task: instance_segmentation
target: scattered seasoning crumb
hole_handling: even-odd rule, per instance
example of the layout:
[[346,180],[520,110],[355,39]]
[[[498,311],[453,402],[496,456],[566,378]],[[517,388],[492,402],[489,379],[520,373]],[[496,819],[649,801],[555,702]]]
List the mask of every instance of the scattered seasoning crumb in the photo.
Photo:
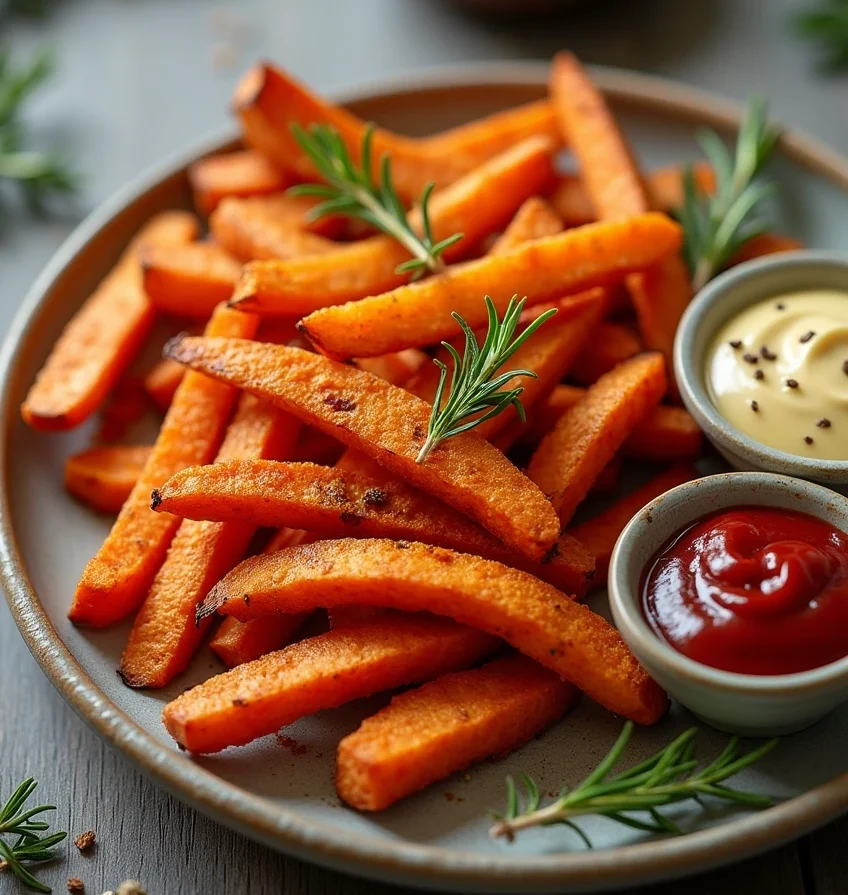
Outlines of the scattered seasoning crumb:
[[800,386],[797,380],[793,378],[786,379],[786,386],[792,389],[796,389]]
[[3,860],[1,861],[0,862],[0,872],[2,872],[8,869],[8,862],[4,860]]
[[804,440],[806,444],[810,445],[813,444],[814,440],[811,436],[807,435],[809,436],[805,436]]
[[764,359],[772,361],[777,359],[777,355],[771,351],[766,345],[762,345],[760,349],[760,354]]
[[729,343],[732,348],[737,350],[742,347],[742,341],[740,340],[731,340]]
[[68,879],[66,884],[68,892],[73,893],[85,893],[85,886],[81,879],[73,877]]
[[763,380],[765,377],[765,375],[762,369],[757,369],[754,374],[754,378],[759,381]]
[[302,755],[308,752],[308,746],[304,744],[300,744],[293,738],[284,734],[278,733],[275,738],[277,742],[281,747],[289,749],[292,755],[297,756]]
[[757,401],[753,399],[750,403],[751,410],[754,412],[759,412],[759,405]]
[[94,831],[90,830],[83,833],[74,838],[74,844],[79,851],[83,853],[89,851],[95,843],[96,836]]
[[820,428],[826,429],[831,427],[831,421],[827,418],[822,418],[817,421],[816,425]]
[[473,779],[470,773],[464,773],[462,778],[465,782],[469,782]]
[[758,364],[759,359],[756,355],[749,353],[743,354],[743,360],[750,364]]
[[801,343],[805,343],[809,341],[816,335],[815,331],[810,330],[798,339]]
[[146,891],[141,884],[141,883],[135,880],[128,880],[121,883],[116,892],[107,892],[103,895],[147,895]]
[[778,302],[776,305],[776,309],[780,311],[781,311],[785,309],[785,304]]
[[447,801],[454,801],[456,798],[455,794],[451,792],[444,792],[444,796]]

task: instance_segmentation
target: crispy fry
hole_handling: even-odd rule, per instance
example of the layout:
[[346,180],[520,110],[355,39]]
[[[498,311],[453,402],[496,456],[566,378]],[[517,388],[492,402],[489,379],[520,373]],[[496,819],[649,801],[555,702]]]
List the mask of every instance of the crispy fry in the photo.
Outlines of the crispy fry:
[[[694,460],[700,455],[703,447],[703,435],[693,417],[684,408],[660,405],[649,412],[635,428],[621,449],[626,457],[662,463],[675,463]],[[576,386],[559,385],[537,404],[535,411],[528,420],[527,424],[512,437],[509,432],[502,433],[510,445],[516,440],[534,446],[554,428],[558,420],[584,396],[584,390]],[[502,448],[506,442],[500,437],[493,443]]]
[[609,563],[613,548],[621,532],[630,520],[639,510],[656,497],[676,486],[697,477],[699,473],[693,466],[680,465],[665,470],[638,489],[617,501],[600,514],[569,529],[570,533],[582,543],[595,555],[597,566],[597,574],[593,582],[594,587],[602,588],[606,586]]
[[152,327],[155,311],[143,291],[137,254],[141,246],[155,244],[171,245],[188,243],[197,238],[198,224],[194,216],[185,212],[165,212],[153,218],[134,239],[114,267],[66,326],[38,375],[21,408],[24,421],[33,428],[49,431],[70,429],[80,424],[97,409],[128,367]]
[[619,279],[631,270],[645,268],[680,249],[680,227],[663,215],[652,213],[625,221],[595,224],[527,243],[504,256],[492,256],[449,268],[445,273],[375,296],[338,307],[325,308],[311,314],[300,324],[311,341],[327,354],[339,358],[369,356],[437,342],[456,334],[456,325],[450,313],[456,311],[474,328],[485,325],[486,312],[482,296],[489,293],[501,315],[510,299],[519,289],[531,305]]
[[[556,187],[550,197],[550,202],[563,221],[565,227],[580,226],[597,220],[595,209],[580,178],[575,175],[566,175],[559,180]],[[646,179],[644,183],[650,207],[669,213],[677,211],[683,204],[683,169],[678,166],[666,166],[652,172]],[[715,175],[710,165],[703,161],[692,165],[697,189],[701,192],[711,194],[715,191]]]
[[728,266],[734,266],[741,263],[768,255],[782,252],[798,250],[804,248],[804,243],[794,238],[779,234],[771,233],[763,233],[748,240],[733,257]]
[[531,459],[527,474],[551,499],[563,526],[567,525],[577,507],[586,495],[600,471],[609,463],[636,426],[661,399],[666,387],[666,378],[663,357],[658,353],[645,353],[627,361],[599,379],[597,383],[589,388],[582,399],[558,421],[553,431],[545,437]]
[[344,452],[344,445],[337,439],[311,426],[303,426],[300,438],[291,459],[297,462],[315,463],[324,466],[332,466]]
[[496,649],[499,643],[497,638],[447,620],[421,615],[382,613],[299,642],[213,678],[183,694],[164,708],[164,725],[181,746],[195,753],[210,753],[272,733],[304,716],[385,690],[434,678],[449,671],[465,668]]
[[65,488],[75,497],[83,503],[102,513],[117,513],[132,490],[143,469],[150,452],[150,446],[115,445],[91,448],[68,458],[65,464]]
[[316,202],[306,197],[275,196],[247,199],[226,199],[210,217],[210,229],[216,240],[230,252],[243,261],[259,259],[284,259],[333,252],[339,247],[326,236],[339,236],[341,217],[330,216],[314,223],[307,222],[306,215]]
[[368,358],[355,359],[354,363],[357,367],[383,379],[395,385],[403,385],[425,365],[431,360],[426,353],[417,349],[411,348],[399,352]]
[[276,527],[286,525],[308,530],[321,538],[342,537],[409,539],[471,553],[525,569],[571,595],[582,596],[594,569],[590,559],[571,540],[560,538],[553,556],[544,563],[528,563],[461,514],[441,502],[397,480],[364,457],[347,455],[334,469],[307,463],[282,463],[258,460],[243,460],[189,468],[176,474],[153,494],[152,509],[192,519]]
[[148,397],[141,378],[127,372],[118,382],[108,397],[103,407],[97,436],[98,440],[105,442],[119,442],[125,440],[132,426],[142,418],[149,407]]
[[[119,671],[126,685],[138,688],[160,688],[165,686],[188,666],[208,625],[195,623],[194,614],[197,606],[212,585],[242,559],[257,528],[250,520],[241,520],[218,524],[185,520],[181,523],[167,554],[139,611],[123,654]],[[243,395],[212,468],[245,459],[288,455],[296,442],[299,426],[297,421],[250,395]]]
[[[177,471],[192,464],[208,462],[214,457],[222,438],[236,398],[236,390],[199,374],[186,376],[177,391],[142,474],[100,550],[89,562],[77,587],[69,617],[77,624],[105,626],[130,615],[140,605],[165,557],[166,552],[179,524],[179,518],[154,514],[149,511],[150,492]],[[216,311],[206,328],[207,333],[219,336],[252,336],[258,324],[258,318],[223,307]]]
[[151,303],[160,310],[177,316],[208,319],[217,305],[229,299],[241,270],[241,264],[218,244],[197,242],[175,246],[147,246],[139,254],[143,275],[144,289]]
[[267,399],[315,427],[372,457],[397,475],[465,512],[508,544],[532,559],[540,559],[556,540],[559,528],[555,514],[541,492],[498,451],[471,430],[442,442],[423,464],[414,461],[426,437],[431,407],[427,403],[369,373],[299,349],[245,341],[186,337],[173,340],[166,348],[166,356]]
[[203,214],[209,215],[216,209],[221,201],[229,197],[242,197],[263,196],[284,190],[291,185],[292,180],[275,167],[262,154],[249,150],[244,150],[209,156],[194,163],[189,167],[188,175],[197,209]]
[[582,604],[563,598],[561,592],[528,574],[489,560],[410,542],[347,540],[322,542],[244,561],[213,589],[201,607],[200,616],[217,611],[243,619],[279,612],[294,612],[320,607],[364,604],[412,611],[427,610],[502,637],[522,652],[569,680],[610,710],[643,724],[653,723],[666,711],[666,695],[647,675],[613,627]]
[[487,254],[494,255],[506,254],[528,241],[558,234],[563,230],[562,221],[553,208],[543,199],[537,196],[533,196],[524,202],[516,212],[511,221],[500,236],[495,241]]
[[[396,268],[411,257],[407,249],[391,236],[377,235],[361,241],[340,246],[331,253],[283,261],[258,261],[247,264],[232,301],[239,306],[265,314],[306,314],[316,309],[388,291],[408,281],[409,275],[396,272]],[[445,251],[444,260],[450,262],[465,257],[478,245],[482,238],[503,226],[523,201],[543,187],[552,177],[551,143],[543,138],[533,138],[522,142],[492,159],[443,190],[433,194],[429,209],[434,241],[438,241],[460,232],[464,237]],[[409,215],[413,227],[420,228],[420,213],[416,210]]]
[[637,334],[628,325],[612,322],[603,322],[598,328],[594,336],[586,345],[573,364],[569,372],[569,378],[583,385],[590,385],[619,364],[643,350],[643,346]]
[[229,669],[250,662],[268,654],[282,649],[291,643],[292,639],[306,619],[307,614],[278,615],[241,622],[233,618],[225,618],[209,643],[210,647]]
[[165,359],[156,363],[145,376],[143,382],[145,391],[157,407],[166,412],[172,401],[177,389],[185,374],[185,368],[173,361]]
[[620,457],[616,456],[599,472],[594,482],[590,491],[591,495],[600,496],[608,495],[616,489],[619,483],[622,469],[622,461]]
[[502,756],[528,741],[565,714],[579,696],[579,690],[549,670],[522,655],[512,655],[494,660],[478,669],[455,672],[394,697],[390,705],[365,720],[358,729],[338,743],[336,787],[341,799],[358,810],[378,811],[475,762],[493,756]]

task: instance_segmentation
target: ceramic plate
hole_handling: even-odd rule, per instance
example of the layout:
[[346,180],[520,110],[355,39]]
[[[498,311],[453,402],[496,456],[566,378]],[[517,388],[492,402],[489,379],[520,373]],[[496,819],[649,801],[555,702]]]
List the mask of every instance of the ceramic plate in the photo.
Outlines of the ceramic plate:
[[[589,853],[568,829],[532,830],[512,845],[488,840],[489,810],[504,805],[504,775],[526,769],[549,791],[582,777],[614,741],[622,722],[585,700],[566,720],[506,759],[481,764],[377,815],[360,815],[340,804],[332,787],[336,742],[385,701],[381,696],[301,721],[285,731],[298,745],[297,756],[274,737],[196,761],[177,751],[160,722],[161,706],[185,687],[221,669],[207,651],[199,655],[189,673],[164,693],[142,693],[124,688],[115,672],[129,626],[102,631],[76,631],[65,618],[75,583],[108,530],[109,522],[72,502],[62,490],[63,458],[90,443],[90,428],[56,436],[31,432],[21,424],[17,407],[60,329],[113,263],[132,232],[155,211],[189,203],[185,168],[195,157],[233,142],[219,138],[160,168],[130,186],[81,225],[55,257],[27,297],[11,329],[2,355],[2,573],[15,619],[37,660],[62,695],[103,738],[175,795],[243,833],[302,858],[369,877],[435,888],[519,892],[606,889],[691,873],[771,847],[829,820],[848,806],[848,706],[806,732],[787,739],[764,763],[737,780],[739,785],[776,796],[777,806],[759,814],[678,806],[673,818],[694,833],[679,838],[653,839],[601,819],[586,819],[584,826],[597,848]],[[364,88],[348,100],[358,114],[400,131],[424,134],[543,95],[546,69],[535,65],[500,65],[442,72],[410,80],[406,86]],[[699,124],[731,130],[739,116],[736,108],[671,83],[619,72],[598,71],[598,77],[647,168],[698,156],[692,135]],[[787,138],[774,169],[782,188],[779,229],[820,248],[837,248],[845,240],[848,217],[848,162],[800,135]],[[677,709],[662,723],[633,737],[632,758],[644,757],[693,720]],[[719,749],[726,738],[705,728],[699,736],[705,755]]]

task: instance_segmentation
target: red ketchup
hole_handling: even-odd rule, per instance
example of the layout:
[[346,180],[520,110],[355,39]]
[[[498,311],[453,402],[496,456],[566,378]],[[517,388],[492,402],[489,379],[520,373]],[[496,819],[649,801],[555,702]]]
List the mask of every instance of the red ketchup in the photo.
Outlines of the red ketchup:
[[760,675],[780,675],[820,667],[848,655],[848,535],[809,514],[777,508],[746,506],[711,514],[675,536],[650,562],[643,579],[642,598],[643,611],[655,633],[684,655],[703,664],[728,671]]

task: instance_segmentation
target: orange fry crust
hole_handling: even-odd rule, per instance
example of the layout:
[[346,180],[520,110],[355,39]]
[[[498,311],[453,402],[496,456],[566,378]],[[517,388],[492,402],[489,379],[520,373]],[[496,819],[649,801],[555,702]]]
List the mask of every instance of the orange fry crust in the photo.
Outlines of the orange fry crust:
[[291,178],[286,176],[269,162],[265,156],[251,150],[244,150],[209,156],[194,163],[189,167],[188,176],[194,195],[195,205],[200,212],[207,215],[214,211],[221,201],[229,197],[262,196],[283,190],[291,184]]
[[81,502],[102,513],[118,513],[142,472],[151,450],[150,446],[136,446],[114,445],[90,448],[68,458],[65,464],[65,488]]

